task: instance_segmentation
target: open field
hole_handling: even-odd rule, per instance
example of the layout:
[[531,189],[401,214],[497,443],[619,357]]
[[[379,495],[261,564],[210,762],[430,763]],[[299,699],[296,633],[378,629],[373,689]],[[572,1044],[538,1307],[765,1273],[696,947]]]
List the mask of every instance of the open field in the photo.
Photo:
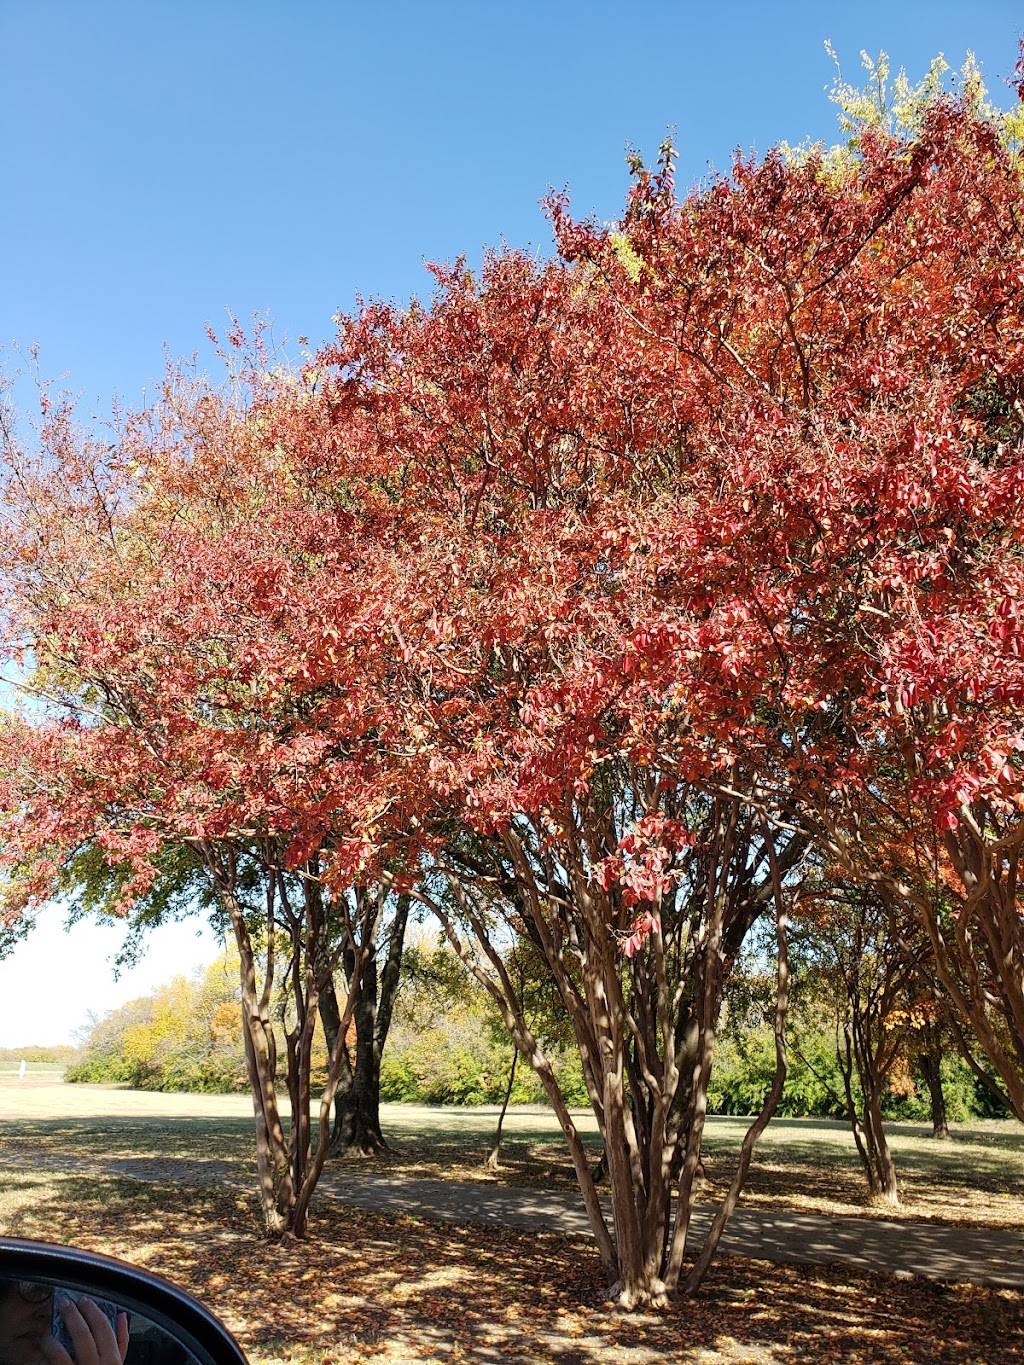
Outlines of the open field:
[[[38,1074],[53,1076],[61,1076],[66,1068],[63,1062],[30,1062],[27,1067],[26,1082]],[[0,1062],[0,1078],[10,1076],[18,1077],[20,1070],[20,1062],[4,1063]]]
[[[904,1197],[901,1209],[871,1208],[849,1128],[837,1120],[775,1120],[759,1142],[744,1198],[745,1205],[813,1212],[935,1219],[979,1226],[1024,1226],[1024,1127],[1011,1120],[984,1122],[956,1129],[950,1142],[936,1142],[925,1127],[902,1123],[888,1127]],[[29,1076],[24,1083],[0,1074],[0,1114],[8,1151],[127,1157],[213,1158],[246,1162],[252,1155],[251,1101],[244,1095],[192,1095],[139,1092],[112,1086],[62,1085],[55,1076]],[[574,1189],[576,1184],[557,1122],[548,1110],[530,1105],[511,1110],[505,1121],[502,1170],[495,1175],[481,1169],[497,1121],[494,1107],[467,1109],[385,1104],[381,1122],[393,1149],[372,1165],[380,1173],[480,1180],[534,1188]],[[706,1183],[702,1197],[710,1199],[727,1184],[746,1125],[741,1118],[710,1117],[705,1142]],[[599,1144],[593,1115],[577,1110],[577,1122],[596,1154]]]
[[[836,1268],[792,1267],[731,1258],[716,1265],[699,1300],[658,1315],[609,1313],[604,1306],[602,1269],[587,1242],[315,1204],[312,1234],[304,1243],[270,1245],[260,1237],[248,1173],[252,1147],[249,1097],[164,1095],[0,1077],[0,1231],[103,1249],[166,1274],[190,1287],[234,1328],[255,1365],[335,1365],[339,1361],[513,1362],[517,1365],[661,1365],[662,1361],[796,1365],[803,1362],[972,1362],[989,1365],[1024,1357],[1024,1295],[1013,1291],[930,1284]],[[1019,1225],[1024,1207],[1024,1144],[1019,1128],[988,1123],[939,1145],[912,1128],[897,1130],[898,1158],[918,1217],[958,1211],[962,1221]],[[789,1121],[773,1125],[763,1141],[754,1199],[787,1207],[865,1212],[853,1148],[840,1125]],[[479,1168],[493,1129],[495,1112],[387,1106],[383,1122],[395,1148],[381,1170],[486,1178]],[[541,1109],[510,1113],[503,1183],[569,1185],[557,1124]],[[161,1184],[82,1173],[81,1162],[99,1167],[104,1156],[237,1162],[242,1181],[229,1187],[170,1181]],[[709,1174],[714,1184],[723,1177],[743,1126],[736,1119],[711,1121]]]

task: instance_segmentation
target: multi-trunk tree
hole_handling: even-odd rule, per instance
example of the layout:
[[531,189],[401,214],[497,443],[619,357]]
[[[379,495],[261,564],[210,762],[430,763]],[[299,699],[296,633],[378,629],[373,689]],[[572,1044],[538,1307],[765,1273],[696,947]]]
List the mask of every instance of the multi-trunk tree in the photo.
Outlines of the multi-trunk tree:
[[381,1063],[401,978],[403,954],[411,900],[407,892],[396,897],[386,924],[378,922],[374,948],[360,969],[356,953],[350,942],[344,948],[340,964],[344,974],[345,1000],[352,999],[351,1026],[347,1034],[342,1029],[347,1014],[339,1001],[332,974],[320,992],[319,1009],[329,1052],[338,1051],[341,1059],[330,1145],[331,1155],[373,1155],[387,1146],[380,1120]]
[[[575,798],[543,818],[520,815],[472,858],[455,851],[438,853],[416,894],[435,912],[467,967],[495,998],[517,1048],[539,1075],[566,1137],[591,1225],[617,1301],[627,1307],[698,1289],[743,1186],[754,1142],[771,1115],[785,1077],[784,1021],[786,1006],[786,884],[803,846],[798,836],[776,842],[767,824],[744,810],[737,798],[706,800],[650,776],[642,792],[616,794],[604,785],[594,800]],[[757,918],[776,914],[780,955],[776,1018],[778,1061],[774,1085],[746,1140],[726,1199],[690,1267],[684,1268],[697,1185],[709,1082],[723,992],[744,936]],[[599,1203],[596,1176],[544,1045],[531,1022],[523,990],[509,969],[504,947],[514,933],[527,936],[541,955],[569,1019],[601,1138],[611,1206],[610,1226]]]
[[[642,355],[629,402],[661,385],[671,398],[674,439],[664,443],[685,472],[679,481],[705,501],[696,517],[669,503],[641,545],[671,584],[710,543],[720,548],[708,585],[702,642],[749,696],[751,676],[760,695],[753,712],[738,715],[734,744],[771,793],[788,795],[794,817],[851,879],[870,882],[898,922],[910,912],[927,941],[934,976],[954,1015],[967,1020],[1006,1102],[1024,1119],[1024,922],[1017,879],[1022,843],[1024,693],[1021,626],[1024,435],[1022,412],[1024,212],[1019,151],[969,91],[961,101],[939,97],[921,112],[911,140],[868,127],[844,158],[774,156],[737,167],[733,179],[678,206],[668,189],[668,170],[641,177],[619,236],[568,225],[563,248],[608,280]],[[666,669],[662,687],[692,693]],[[717,473],[713,489],[690,472]]]
[[[897,918],[914,913],[943,988],[973,1029],[1012,1100],[1021,1086],[1022,922],[1016,880],[1021,782],[1021,654],[1017,633],[1024,456],[1014,406],[1020,361],[1024,202],[1017,156],[970,95],[931,101],[908,139],[868,126],[842,157],[768,155],[680,202],[673,190],[671,153],[637,179],[617,229],[572,221],[561,201],[551,205],[560,260],[541,266],[509,252],[488,260],[478,280],[461,266],[443,272],[431,306],[403,312],[378,305],[349,320],[319,359],[325,413],[372,464],[390,456],[408,567],[389,583],[391,673],[400,702],[388,747],[423,795],[418,819],[437,822],[425,846],[468,918],[473,884],[494,893],[492,874],[454,869],[443,820],[456,812],[510,862],[502,896],[535,932],[556,972],[570,941],[582,967],[612,953],[615,937],[656,955],[664,896],[681,892],[676,858],[690,837],[690,795],[760,821],[787,849],[812,841],[853,880],[869,882]],[[600,1097],[628,1074],[616,1041],[586,1033],[609,1019],[645,1051],[608,977],[568,977],[564,991],[582,990],[580,1053],[610,1057],[592,1099],[628,1127],[644,1104]],[[650,1189],[640,1158],[618,1185],[614,1265],[633,1300],[677,1287],[668,1241],[633,1261],[625,1190]],[[667,875],[630,889],[631,919],[615,899],[614,859],[632,858],[655,825]],[[668,1081],[653,1069],[644,1084],[663,1097]],[[690,985],[703,979],[697,962],[677,968]],[[931,904],[937,895],[953,902],[944,925]],[[728,881],[700,836],[719,889]],[[625,1159],[619,1133],[608,1160]]]
[[[130,420],[112,450],[80,436],[65,410],[47,414],[41,454],[32,461],[9,447],[4,510],[4,644],[15,682],[34,704],[3,727],[4,833],[10,893],[30,903],[66,886],[84,850],[110,866],[108,908],[127,914],[156,897],[171,860],[199,875],[239,951],[243,1034],[254,1103],[259,1181],[266,1227],[272,1233],[301,1233],[328,1146],[330,1104],[344,1061],[343,1044],[388,891],[378,881],[333,881],[328,868],[356,824],[345,812],[347,773],[359,763],[360,725],[357,717],[344,740],[309,723],[323,706],[351,707],[351,693],[335,703],[317,690],[317,648],[338,648],[338,636],[317,633],[321,610],[347,588],[343,565],[317,550],[317,507],[293,493],[283,453],[259,437],[260,389],[237,402],[178,379],[155,410]],[[347,981],[315,1142],[309,1074],[318,1004],[347,953]],[[288,1002],[283,1019],[275,1018],[271,1002],[280,987]],[[283,1079],[290,1118],[286,1125],[276,1089]],[[285,1057],[278,1058],[277,1026],[283,1030]]]
[[886,911],[869,886],[842,888],[824,883],[802,899],[799,919],[804,935],[804,959],[812,990],[829,1003],[834,1025],[836,1058],[843,1089],[842,1099],[871,1197],[894,1205],[899,1203],[896,1168],[884,1128],[882,1111],[892,1077],[901,1062],[905,1067],[908,1040],[917,1017],[914,989],[917,966],[907,941],[912,935],[893,933]]

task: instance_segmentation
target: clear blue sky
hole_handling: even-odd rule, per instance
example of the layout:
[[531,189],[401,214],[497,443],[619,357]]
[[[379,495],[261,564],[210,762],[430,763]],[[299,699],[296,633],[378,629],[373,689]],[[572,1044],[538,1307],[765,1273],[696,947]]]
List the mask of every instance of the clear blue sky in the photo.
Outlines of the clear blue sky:
[[[859,78],[859,50],[884,50],[916,80],[939,51],[956,67],[971,48],[981,62],[997,102],[1006,104],[1024,13],[1020,0],[885,0],[839,6],[790,0],[611,4],[606,0],[442,0],[367,4],[244,0],[0,0],[0,347],[40,345],[40,370],[81,395],[84,413],[106,414],[115,395],[134,406],[162,369],[164,355],[205,354],[204,324],[268,314],[279,338],[325,340],[335,311],[351,308],[358,293],[401,298],[429,290],[423,260],[447,260],[505,240],[545,252],[550,239],[539,204],[549,187],[569,189],[576,212],[614,219],[625,197],[627,147],[653,158],[668,129],[675,129],[684,185],[728,164],[733,151],[813,138],[836,141],[835,109],[826,97],[835,73],[822,44],[831,38],[848,79]],[[0,1046],[59,1040],[85,1019],[216,953],[213,937],[195,940],[195,925],[167,931],[144,965],[114,990],[109,959],[117,949],[117,932],[84,925],[63,937],[57,911],[48,911],[35,935],[0,966]]]
[[916,79],[940,50],[954,66],[973,48],[1002,103],[1024,19],[1020,1],[863,0],[843,7],[799,0],[614,4],[603,0],[442,0],[367,4],[244,0],[0,0],[0,345],[39,343],[42,371],[82,395],[86,410],[104,414],[114,393],[133,405],[162,368],[164,346],[175,356],[203,349],[205,323],[221,328],[229,309],[246,322],[257,311],[271,315],[278,337],[328,337],[333,313],[351,307],[358,292],[402,298],[428,289],[423,259],[478,258],[483,244],[549,245],[539,201],[549,187],[568,187],[577,211],[613,218],[624,200],[627,146],[653,157],[668,128],[676,129],[685,184],[728,162],[732,151],[810,136],[836,141],[835,111],[825,95],[834,73],[822,43],[831,38],[849,79],[859,74],[859,49],[885,50]]

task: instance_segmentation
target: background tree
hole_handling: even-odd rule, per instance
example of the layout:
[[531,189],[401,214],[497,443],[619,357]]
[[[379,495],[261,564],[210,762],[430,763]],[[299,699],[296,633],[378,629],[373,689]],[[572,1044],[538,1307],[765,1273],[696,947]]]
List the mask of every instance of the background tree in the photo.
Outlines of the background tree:
[[146,997],[129,1002],[96,1022],[82,1042],[80,1053],[64,1074],[67,1082],[126,1082],[139,1089],[202,1091],[246,1091],[248,1086],[238,1006],[238,956],[228,952],[191,980],[182,976],[156,989]]
[[885,908],[865,887],[844,888],[824,884],[801,901],[800,925],[808,940],[803,958],[819,989],[830,995],[834,1020],[836,1052],[846,1112],[872,1198],[899,1204],[896,1169],[883,1125],[883,1106],[890,1083],[901,1063],[906,1068],[906,1048],[913,1021],[913,988],[916,964],[906,955],[905,943],[892,933]]
[[944,1027],[942,1017],[933,1000],[918,994],[911,1002],[913,1025],[908,1043],[916,1070],[922,1077],[928,1090],[932,1136],[938,1139],[949,1139],[948,1115],[943,1076],[943,1059],[950,1046],[948,1029]]
[[[388,1100],[434,1104],[501,1104],[507,1088],[510,1059],[510,1039],[491,999],[447,944],[435,942],[430,934],[421,930],[406,956],[406,962],[396,1001],[392,1043],[382,1070],[382,1092]],[[518,1069],[513,1091],[516,1104],[543,1101],[543,1090],[528,1069]]]
[[341,962],[347,994],[353,997],[352,1019],[354,1026],[355,1057],[353,1061],[349,1039],[341,1034],[343,1016],[331,976],[327,978],[319,999],[320,1015],[330,1051],[338,1049],[341,1060],[330,1149],[332,1154],[373,1155],[387,1146],[380,1124],[381,1072],[383,1053],[390,1031],[396,995],[400,985],[404,945],[411,898],[407,893],[397,896],[387,926],[378,928],[374,950],[358,973],[356,954],[351,944],[342,953]]

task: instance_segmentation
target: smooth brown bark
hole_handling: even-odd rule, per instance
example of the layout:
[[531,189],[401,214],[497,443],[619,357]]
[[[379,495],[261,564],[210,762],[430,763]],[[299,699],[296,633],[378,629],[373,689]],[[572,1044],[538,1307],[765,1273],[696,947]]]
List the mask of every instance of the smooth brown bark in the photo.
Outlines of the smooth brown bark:
[[787,928],[788,918],[782,881],[770,832],[766,831],[766,839],[776,903],[777,975],[774,1034],[776,1054],[776,1068],[772,1086],[759,1115],[744,1136],[737,1166],[725,1199],[720,1206],[693,1266],[685,1281],[684,1294],[689,1297],[696,1294],[708,1271],[728,1222],[737,1204],[748,1174],[754,1146],[773,1116],[781,1097],[787,1073],[787,1046],[785,1033],[789,999],[789,978]]
[[503,1126],[514,1084],[517,1063],[519,1055],[518,1047],[513,1044],[513,1051],[506,1088],[489,1154],[484,1164],[486,1169],[494,1171],[499,1170]]
[[[561,816],[558,850],[546,846],[546,829],[520,822],[487,852],[453,853],[434,869],[447,880],[450,902],[421,891],[465,965],[492,994],[517,1046],[541,1077],[562,1123],[591,1225],[609,1277],[611,1298],[621,1307],[660,1306],[678,1291],[700,1152],[716,1033],[725,982],[749,927],[776,899],[764,841],[783,845],[776,863],[780,887],[798,866],[806,842],[790,832],[778,837],[734,797],[704,798],[699,836],[680,853],[675,891],[649,904],[649,933],[632,955],[622,952],[634,921],[644,908],[624,906],[616,887],[604,888],[591,876],[591,868],[620,837],[607,809],[583,807]],[[559,994],[575,1036],[587,1088],[602,1140],[612,1214],[610,1225],[597,1198],[594,1174],[538,1039],[527,1025],[522,999],[499,947],[511,932],[527,932]],[[759,1129],[755,1124],[738,1177],[707,1250],[709,1260],[739,1196]],[[682,1148],[680,1194],[673,1193]]]
[[[325,944],[332,925],[313,866],[305,869],[296,886],[289,886],[272,844],[240,855],[255,861],[264,873],[265,897],[262,930],[265,957],[261,965],[239,890],[239,852],[208,844],[201,852],[233,929],[239,953],[243,1036],[254,1107],[257,1171],[264,1227],[269,1236],[303,1236],[310,1202],[327,1154],[330,1108],[341,1065],[341,1048],[336,1048],[329,1057],[327,1082],[320,1106],[317,1141],[314,1145],[311,1094],[312,1041],[320,991],[337,964],[341,943],[332,953]],[[345,904],[342,943],[354,944],[353,977],[357,982],[368,958],[373,931],[385,893],[370,895],[357,893],[354,915]],[[286,1066],[284,1080],[289,1102],[289,1122],[286,1131],[278,1102],[279,1058],[271,1007],[278,963],[283,957],[291,1016],[284,1024]],[[339,1021],[341,1037],[351,1021],[352,1003],[348,1001]]]

